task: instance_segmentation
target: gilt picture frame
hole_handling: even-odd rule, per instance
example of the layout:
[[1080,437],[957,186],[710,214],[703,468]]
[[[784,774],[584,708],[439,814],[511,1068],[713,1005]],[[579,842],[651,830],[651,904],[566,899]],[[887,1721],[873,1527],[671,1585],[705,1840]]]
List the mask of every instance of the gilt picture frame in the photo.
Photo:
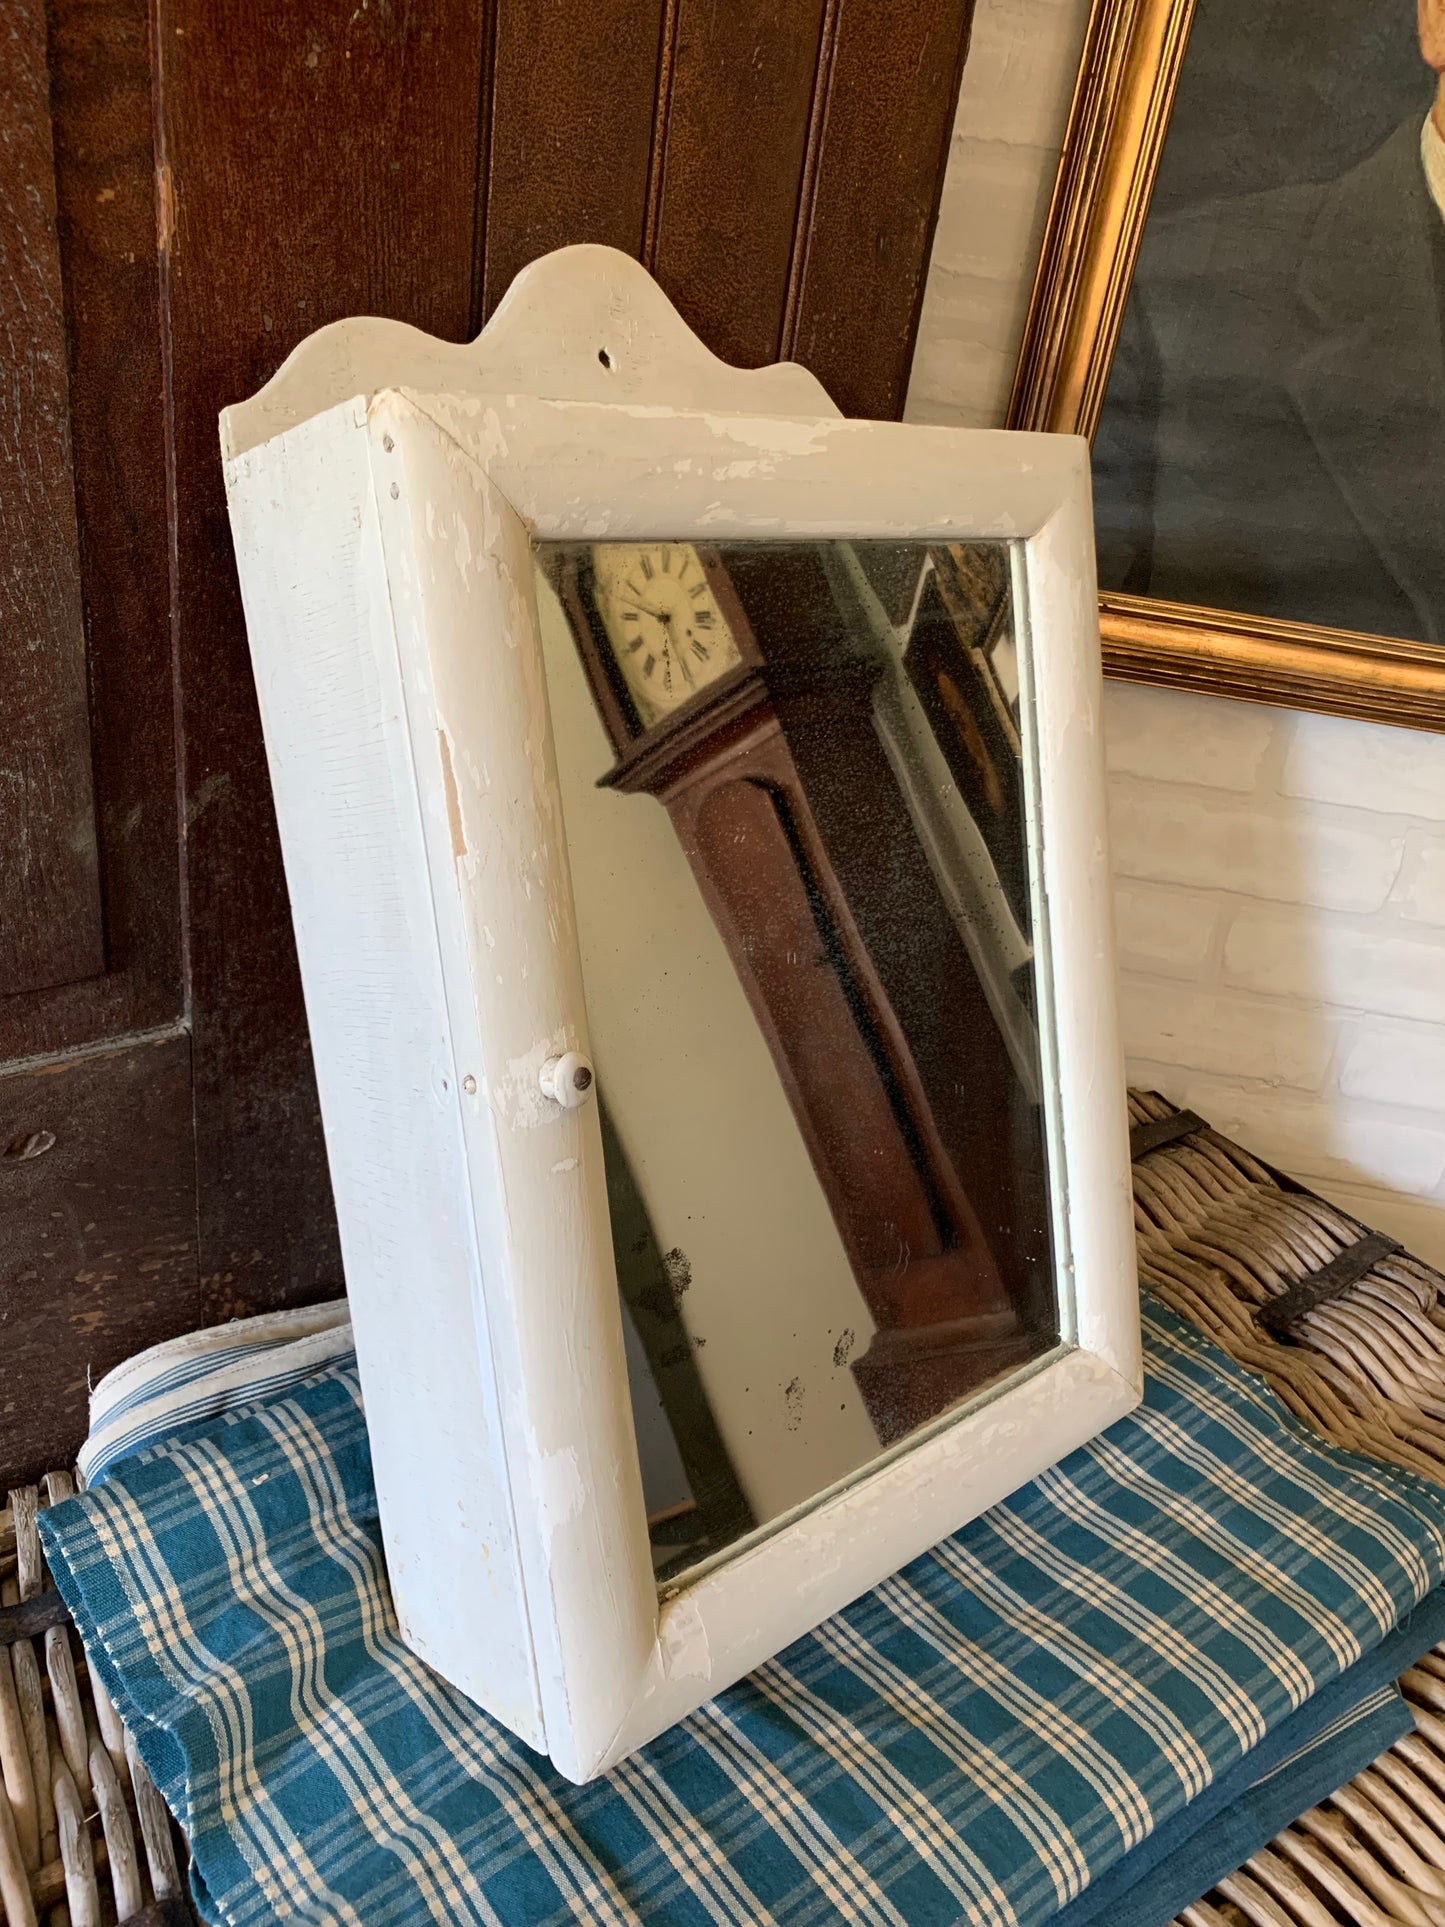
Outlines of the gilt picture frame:
[[[1202,33],[1214,35],[1210,56],[1218,71],[1228,25],[1207,0],[1094,0],[1008,410],[1009,426],[1097,435],[1174,117]],[[1174,601],[1109,587],[1101,565],[1100,617],[1106,675],[1131,680],[1438,731],[1445,730],[1445,644],[1428,639],[1294,619],[1294,609],[1244,610],[1209,592]],[[1326,160],[1300,161],[1296,179],[1318,181],[1332,172]],[[1402,9],[1398,32],[1414,41],[1415,7]],[[1269,219],[1269,201],[1262,198],[1254,221]],[[1201,117],[1196,113],[1182,139],[1194,139]],[[1327,43],[1330,30],[1323,18],[1312,26]],[[1318,201],[1302,198],[1302,204],[1313,221]],[[1246,176],[1237,183],[1241,193],[1260,184]]]
[[[423,1658],[577,1781],[601,1772],[1138,1403],[1141,1371],[1122,1069],[1115,1011],[1086,451],[1079,440],[846,421],[803,369],[732,370],[706,352],[638,264],[609,249],[579,246],[523,273],[477,342],[455,347],[381,321],[324,328],[221,424],[231,514],[308,1009],[393,1595],[403,1636]],[[622,540],[665,546],[866,541],[1008,544],[1016,606],[1033,931],[1059,1321],[1047,1349],[720,1556],[660,1584],[647,1532],[597,1099],[586,1094],[598,1012],[577,936],[585,875],[570,859],[537,556],[549,544]],[[714,1095],[663,1063],[686,1106],[706,1112]]]

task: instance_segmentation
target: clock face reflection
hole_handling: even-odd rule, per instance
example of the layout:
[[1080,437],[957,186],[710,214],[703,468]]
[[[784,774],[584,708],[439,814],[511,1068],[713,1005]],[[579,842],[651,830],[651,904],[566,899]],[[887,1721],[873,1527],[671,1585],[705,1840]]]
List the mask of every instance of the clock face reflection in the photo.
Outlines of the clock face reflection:
[[739,663],[739,648],[695,548],[687,543],[599,544],[592,551],[597,603],[615,659],[643,726],[658,722]]

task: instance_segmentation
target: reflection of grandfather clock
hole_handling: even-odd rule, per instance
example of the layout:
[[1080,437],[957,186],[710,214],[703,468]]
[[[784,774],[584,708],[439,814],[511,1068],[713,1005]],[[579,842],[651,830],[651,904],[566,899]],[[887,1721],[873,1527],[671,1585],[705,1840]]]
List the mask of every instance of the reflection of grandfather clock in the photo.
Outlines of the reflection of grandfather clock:
[[715,552],[684,543],[603,544],[567,555],[557,584],[617,759],[605,782],[624,791],[647,791],[665,804],[772,1053],[878,1335],[854,1370],[882,1440],[892,1440],[1009,1361],[1019,1345],[1018,1320],[958,1164],[941,1134],[915,1049],[866,942],[790,746],[788,718],[837,736],[842,755],[881,668],[869,662],[789,663],[764,650],[733,579]]

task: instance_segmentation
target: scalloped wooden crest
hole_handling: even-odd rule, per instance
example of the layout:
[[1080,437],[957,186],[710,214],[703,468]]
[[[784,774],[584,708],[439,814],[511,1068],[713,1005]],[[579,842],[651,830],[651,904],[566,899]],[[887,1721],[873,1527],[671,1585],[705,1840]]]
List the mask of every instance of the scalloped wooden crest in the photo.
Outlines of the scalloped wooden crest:
[[688,411],[835,418],[841,413],[816,378],[798,364],[783,362],[748,371],[720,361],[693,333],[650,274],[630,256],[607,246],[575,245],[547,254],[520,272],[482,333],[468,345],[441,341],[403,323],[366,316],[324,325],[297,346],[259,392],[221,413],[222,451],[229,460],[355,396],[367,398],[384,389],[525,394],[547,400],[662,406]]

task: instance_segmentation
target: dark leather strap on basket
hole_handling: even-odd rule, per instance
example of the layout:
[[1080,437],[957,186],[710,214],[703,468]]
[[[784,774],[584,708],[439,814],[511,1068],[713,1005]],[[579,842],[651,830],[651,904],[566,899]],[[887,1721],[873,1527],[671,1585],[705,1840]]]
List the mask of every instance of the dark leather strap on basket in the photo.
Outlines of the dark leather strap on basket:
[[1188,1109],[1179,1111],[1166,1118],[1147,1121],[1130,1129],[1130,1149],[1131,1161],[1136,1161],[1146,1155],[1200,1129],[1208,1128],[1206,1121]]
[[1309,1275],[1259,1310],[1257,1317],[1259,1323],[1276,1336],[1283,1336],[1291,1325],[1304,1314],[1337,1297],[1356,1283],[1382,1259],[1403,1249],[1397,1241],[1380,1232],[1370,1232],[1323,1267]]
[[69,1622],[69,1611],[59,1591],[52,1588],[24,1602],[0,1609],[0,1648],[22,1639],[37,1637],[53,1626]]

